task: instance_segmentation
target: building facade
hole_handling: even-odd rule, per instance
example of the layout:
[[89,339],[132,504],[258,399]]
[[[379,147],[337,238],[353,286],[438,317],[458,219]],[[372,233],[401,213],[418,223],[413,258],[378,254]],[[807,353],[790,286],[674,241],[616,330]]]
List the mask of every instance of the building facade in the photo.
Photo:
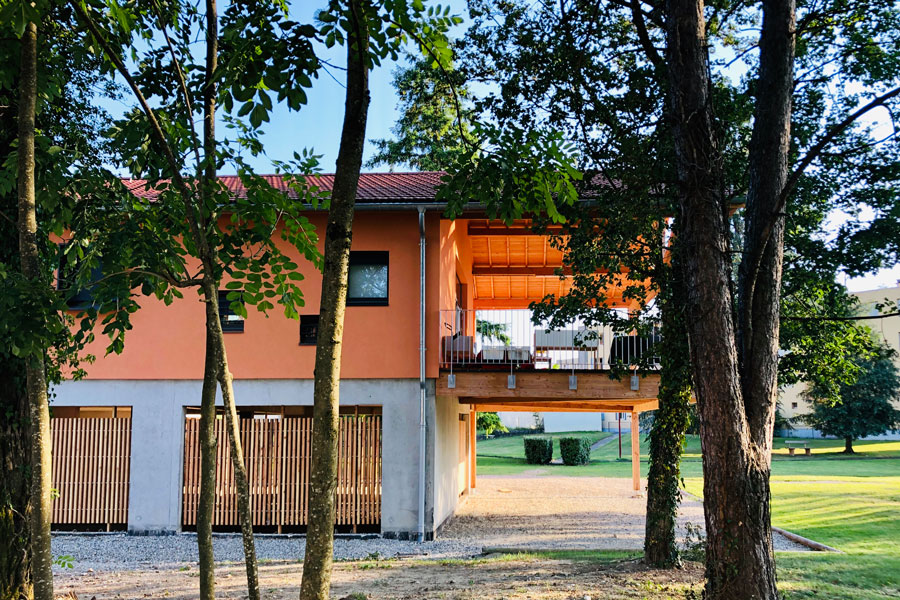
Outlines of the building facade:
[[[354,223],[341,372],[342,456],[338,485],[338,527],[402,538],[433,537],[475,484],[475,411],[504,409],[523,413],[540,408],[583,411],[638,411],[653,408],[657,382],[652,376],[636,388],[607,378],[601,342],[573,347],[577,326],[565,337],[530,324],[528,304],[550,293],[565,293],[571,279],[546,275],[561,265],[561,254],[523,223],[507,225],[489,221],[477,207],[450,221],[433,198],[441,173],[362,174]],[[105,356],[101,336],[88,351],[99,357],[82,381],[67,381],[53,389],[55,483],[61,494],[55,505],[57,526],[114,526],[135,533],[165,534],[190,529],[195,521],[198,465],[196,431],[205,348],[204,307],[190,290],[169,306],[147,297],[133,317],[122,354]],[[296,255],[306,301],[298,322],[274,311],[267,316],[253,311],[244,320],[223,307],[222,319],[250,474],[255,525],[266,531],[301,531],[305,527],[314,358],[321,276],[311,263]],[[232,477],[220,439],[216,527],[236,529]],[[311,211],[308,218],[323,232],[327,214]],[[97,490],[93,497],[73,497],[87,489]],[[322,175],[317,182],[327,189],[331,177]],[[240,195],[239,181],[228,181],[229,187]],[[141,182],[128,182],[139,195]],[[502,340],[484,329],[486,322]]]

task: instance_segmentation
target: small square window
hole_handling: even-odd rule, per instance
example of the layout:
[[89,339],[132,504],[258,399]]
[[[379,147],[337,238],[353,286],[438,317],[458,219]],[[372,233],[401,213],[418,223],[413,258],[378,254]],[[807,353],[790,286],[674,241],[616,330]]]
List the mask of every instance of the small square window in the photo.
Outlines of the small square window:
[[317,341],[318,324],[319,320],[319,314],[314,315],[300,315],[300,345],[316,345]]
[[347,305],[354,306],[387,306],[389,298],[389,253],[385,251],[350,251]]
[[[76,275],[81,265],[81,261],[74,252],[66,253],[67,244],[59,244],[60,254],[56,288],[68,296],[66,300],[69,310],[85,310],[95,306],[94,291],[94,286],[85,287],[73,293],[72,287],[76,285]],[[102,260],[100,265],[91,269],[90,277],[92,281],[98,281],[103,277]]]
[[233,290],[219,290],[218,294],[219,312],[219,317],[223,332],[228,333],[244,333],[244,318],[234,312],[231,307],[232,301],[228,300],[228,296]]

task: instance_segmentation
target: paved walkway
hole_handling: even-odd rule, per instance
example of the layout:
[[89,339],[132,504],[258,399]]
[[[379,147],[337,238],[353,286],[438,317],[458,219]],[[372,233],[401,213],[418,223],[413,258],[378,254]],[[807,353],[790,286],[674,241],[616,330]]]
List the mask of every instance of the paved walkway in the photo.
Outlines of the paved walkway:
[[[632,491],[630,478],[574,477],[480,476],[477,481],[478,486],[445,529],[441,538],[474,541],[492,547],[584,549],[640,549],[643,545],[646,503],[645,494]],[[689,523],[702,528],[704,521],[702,503],[686,496],[681,503],[678,521],[678,534],[683,540]],[[806,550],[780,536],[776,536],[776,550]]]

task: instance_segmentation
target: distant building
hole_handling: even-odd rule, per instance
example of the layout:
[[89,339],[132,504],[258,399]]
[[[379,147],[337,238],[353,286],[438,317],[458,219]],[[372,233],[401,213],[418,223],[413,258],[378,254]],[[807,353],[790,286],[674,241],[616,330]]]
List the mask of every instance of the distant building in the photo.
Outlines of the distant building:
[[[806,388],[806,384],[800,383],[784,388],[780,394],[781,413],[788,418],[793,418],[810,412],[810,406],[803,394]],[[895,360],[900,368],[900,315],[865,321],[877,337],[881,338],[888,345],[899,353]],[[900,281],[898,286],[861,292],[854,294],[860,301],[861,314],[873,316],[880,314],[874,305],[887,299],[900,303]],[[796,423],[793,430],[784,432],[784,435],[799,437],[817,437],[821,435],[818,431],[805,426],[801,423]],[[893,432],[880,437],[891,439],[900,439],[900,432]],[[900,408],[899,402],[896,408]]]

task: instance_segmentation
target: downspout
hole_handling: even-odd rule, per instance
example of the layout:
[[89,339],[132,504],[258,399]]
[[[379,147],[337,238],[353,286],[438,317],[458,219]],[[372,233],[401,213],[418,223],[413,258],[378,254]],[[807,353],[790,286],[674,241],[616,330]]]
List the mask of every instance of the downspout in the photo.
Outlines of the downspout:
[[426,455],[426,348],[426,327],[425,320],[426,316],[425,297],[426,289],[425,210],[424,206],[418,206],[420,242],[419,240],[420,251],[420,366],[419,381],[420,395],[419,446],[419,476],[417,539],[420,543],[424,541],[425,527],[425,517]]

